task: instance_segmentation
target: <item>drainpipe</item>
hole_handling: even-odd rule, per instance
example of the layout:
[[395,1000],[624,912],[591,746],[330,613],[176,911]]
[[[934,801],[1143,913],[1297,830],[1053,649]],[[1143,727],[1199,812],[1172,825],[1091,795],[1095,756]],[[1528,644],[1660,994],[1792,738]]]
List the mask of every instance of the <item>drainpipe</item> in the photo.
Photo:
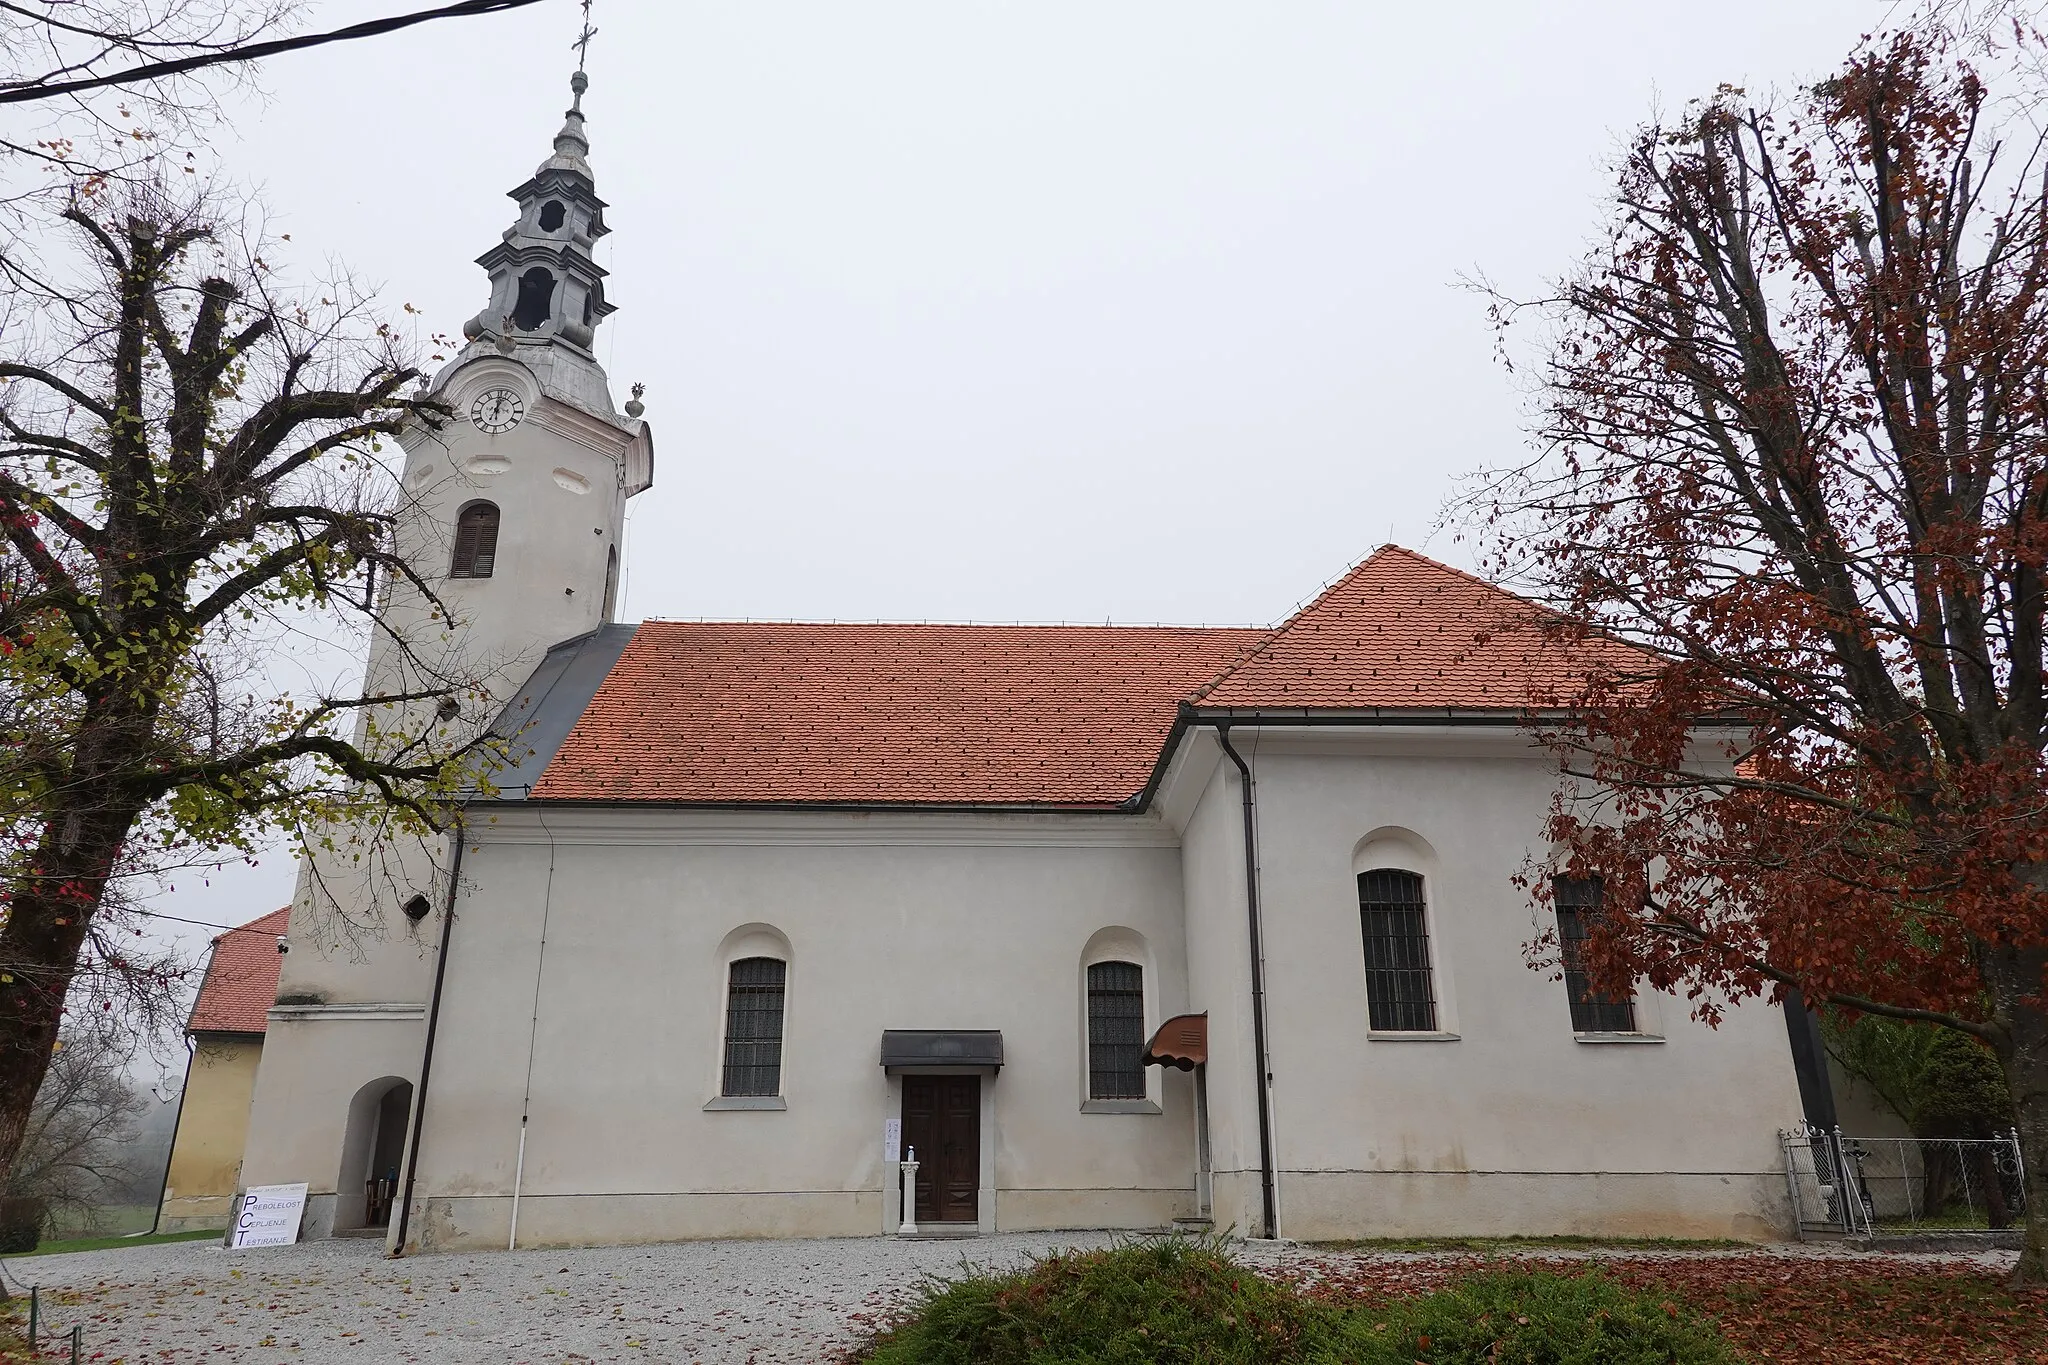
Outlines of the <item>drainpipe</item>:
[[1240,773],[1255,1055],[1257,1075],[1255,1093],[1258,1108],[1263,1229],[1266,1238],[1278,1236],[1270,1104],[1270,1062],[1267,1037],[1255,809],[1254,781],[1250,767],[1231,744],[1228,723],[1217,725],[1219,744]]
[[404,1257],[414,1191],[428,1088],[442,998],[467,826],[460,812],[453,827],[454,847],[433,988],[428,1011],[426,1036],[409,1137],[409,1151],[393,1256]]
[[155,1213],[149,1235],[156,1235],[160,1226],[162,1209],[168,1189],[168,1182],[172,1161],[175,1155],[177,1140],[182,1121],[182,1110],[188,1093],[193,1062],[196,1051],[196,1039],[188,1031],[185,1040],[189,1056],[180,1093],[172,1131],[170,1146],[165,1159],[165,1166]]

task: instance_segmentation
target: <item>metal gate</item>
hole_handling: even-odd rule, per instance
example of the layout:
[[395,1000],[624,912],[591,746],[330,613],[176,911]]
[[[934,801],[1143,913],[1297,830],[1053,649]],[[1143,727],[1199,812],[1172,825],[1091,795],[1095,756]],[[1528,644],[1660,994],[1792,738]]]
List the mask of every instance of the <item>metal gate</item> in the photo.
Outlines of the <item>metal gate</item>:
[[1861,1235],[1991,1231],[2016,1225],[2024,1215],[2026,1200],[2023,1157],[2017,1131],[1971,1139],[1846,1137],[1841,1131],[1802,1124],[1780,1132],[1792,1205],[1801,1235]]
[[1785,1158],[1790,1199],[1799,1235],[1870,1235],[1871,1227],[1869,1208],[1853,1187],[1853,1177],[1846,1155],[1846,1145],[1839,1128],[1828,1129],[1802,1122],[1779,1133]]

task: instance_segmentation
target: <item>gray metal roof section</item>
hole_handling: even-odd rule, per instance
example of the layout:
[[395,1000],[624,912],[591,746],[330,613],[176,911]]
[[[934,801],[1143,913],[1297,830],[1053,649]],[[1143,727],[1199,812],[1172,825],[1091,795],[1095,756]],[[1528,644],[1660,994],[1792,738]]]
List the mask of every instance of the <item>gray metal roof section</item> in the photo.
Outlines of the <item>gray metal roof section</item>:
[[512,766],[493,776],[500,800],[524,801],[638,629],[637,624],[611,624],[554,645],[490,727],[490,732],[512,740]]
[[885,1068],[966,1067],[982,1066],[1000,1068],[1004,1059],[1002,1035],[998,1030],[955,1030],[949,1031],[887,1030],[882,1034],[881,1065]]

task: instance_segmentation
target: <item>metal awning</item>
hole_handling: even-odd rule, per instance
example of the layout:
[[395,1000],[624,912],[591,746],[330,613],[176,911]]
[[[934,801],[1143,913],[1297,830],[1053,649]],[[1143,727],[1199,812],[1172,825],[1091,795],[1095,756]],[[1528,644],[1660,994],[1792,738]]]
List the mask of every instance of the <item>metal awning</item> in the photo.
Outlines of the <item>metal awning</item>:
[[1145,1065],[1169,1066],[1186,1071],[1207,1062],[1207,1013],[1178,1015],[1165,1021],[1146,1045],[1141,1061]]
[[999,1030],[887,1030],[882,1035],[880,1061],[883,1068],[981,1067],[1000,1068],[1003,1062],[1003,1040]]

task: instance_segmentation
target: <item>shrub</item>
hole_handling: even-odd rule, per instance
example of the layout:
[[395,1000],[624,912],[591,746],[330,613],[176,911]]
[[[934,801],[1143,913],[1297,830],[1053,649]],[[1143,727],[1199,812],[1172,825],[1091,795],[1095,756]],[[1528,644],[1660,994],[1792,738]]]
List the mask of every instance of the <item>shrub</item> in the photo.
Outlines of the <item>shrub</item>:
[[1107,1250],[1053,1254],[1014,1274],[973,1273],[951,1283],[933,1279],[904,1321],[881,1334],[858,1359],[873,1365],[1146,1365],[1156,1362],[1255,1365],[1298,1359],[1304,1330],[1321,1310],[1236,1264],[1211,1245],[1186,1238],[1133,1241]]
[[1011,1274],[972,1273],[954,1282],[932,1280],[904,1319],[877,1334],[854,1358],[866,1365],[1193,1365],[1707,1365],[1729,1365],[1735,1358],[1712,1328],[1660,1295],[1629,1289],[1601,1273],[1483,1272],[1428,1296],[1365,1306],[1308,1299],[1238,1266],[1217,1244],[1181,1239],[1132,1241],[1103,1251],[1058,1253]]
[[1349,1309],[1335,1325],[1337,1337],[1304,1357],[1317,1365],[1407,1365],[1418,1360],[1433,1365],[1719,1365],[1736,1359],[1716,1330],[1678,1303],[1621,1285],[1597,1269],[1570,1274],[1518,1271],[1480,1272],[1426,1296],[1392,1303],[1377,1311]]
[[0,1255],[34,1251],[39,1242],[48,1216],[47,1201],[35,1196],[13,1195],[0,1197]]

